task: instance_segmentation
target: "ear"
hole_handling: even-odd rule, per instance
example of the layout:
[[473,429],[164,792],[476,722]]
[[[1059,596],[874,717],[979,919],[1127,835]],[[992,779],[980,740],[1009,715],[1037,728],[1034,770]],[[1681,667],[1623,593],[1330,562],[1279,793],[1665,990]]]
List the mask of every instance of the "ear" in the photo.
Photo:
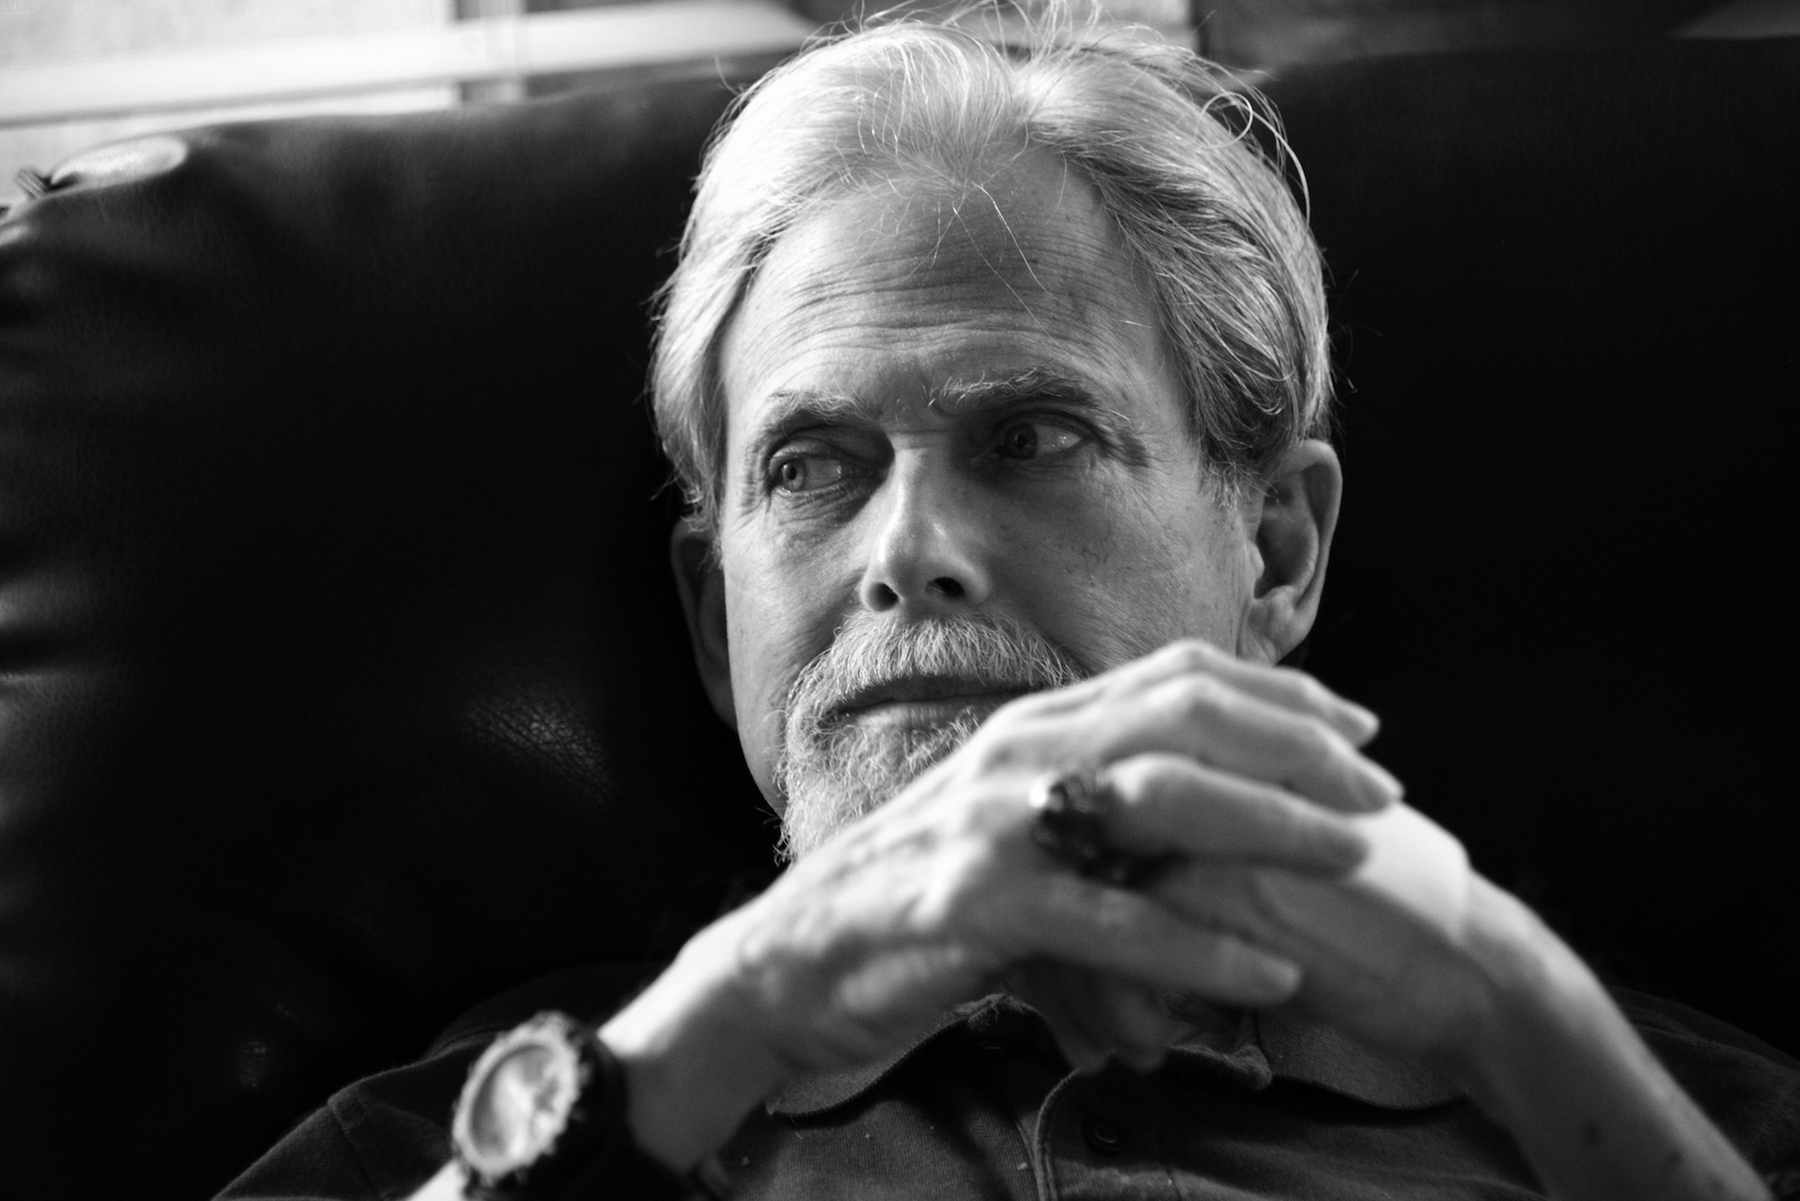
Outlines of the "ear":
[[715,558],[710,537],[684,522],[678,524],[671,535],[671,564],[689,631],[695,662],[710,703],[723,721],[735,730],[737,722],[731,678],[725,589],[722,571]]
[[1309,632],[1316,618],[1342,493],[1342,469],[1334,449],[1323,440],[1307,439],[1284,454],[1261,500],[1254,536],[1261,567],[1241,637],[1240,656],[1274,664],[1291,652]]

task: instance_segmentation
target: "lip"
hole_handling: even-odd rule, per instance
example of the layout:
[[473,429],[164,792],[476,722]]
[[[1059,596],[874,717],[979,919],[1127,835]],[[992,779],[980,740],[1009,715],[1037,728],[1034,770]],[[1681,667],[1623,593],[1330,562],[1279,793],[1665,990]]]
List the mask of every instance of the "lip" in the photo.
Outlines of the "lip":
[[983,720],[999,707],[1031,691],[1025,687],[1000,685],[965,679],[929,678],[891,681],[862,691],[848,699],[837,711],[844,720],[916,725],[941,724],[973,711]]

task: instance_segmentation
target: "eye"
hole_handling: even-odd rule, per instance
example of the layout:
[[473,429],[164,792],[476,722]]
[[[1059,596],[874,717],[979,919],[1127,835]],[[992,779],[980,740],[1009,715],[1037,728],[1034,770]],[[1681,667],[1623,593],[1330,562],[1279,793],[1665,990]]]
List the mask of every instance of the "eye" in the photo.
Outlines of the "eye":
[[789,493],[802,493],[828,486],[842,479],[845,473],[844,462],[833,456],[816,453],[790,453],[776,458],[770,465],[771,486],[778,490]]
[[1000,429],[996,443],[996,451],[1001,457],[1018,460],[1028,460],[1072,450],[1087,440],[1081,433],[1060,424],[1038,420],[1020,420],[1006,424]]

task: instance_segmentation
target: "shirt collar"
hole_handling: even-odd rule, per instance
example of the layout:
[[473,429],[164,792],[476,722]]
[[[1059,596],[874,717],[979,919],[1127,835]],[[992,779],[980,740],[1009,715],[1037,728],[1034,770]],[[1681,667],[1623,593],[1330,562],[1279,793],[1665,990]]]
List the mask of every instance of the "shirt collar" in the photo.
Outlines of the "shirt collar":
[[[1459,1089],[1416,1061],[1374,1052],[1326,1026],[1285,1010],[1243,1013],[1215,1021],[1172,1049],[1165,1070],[1209,1075],[1248,1091],[1259,1091],[1278,1080],[1310,1084],[1380,1108],[1400,1110],[1423,1109],[1461,1098]],[[808,1074],[791,1081],[765,1103],[770,1114],[794,1118],[814,1116],[859,1098],[904,1063],[955,1029],[967,1027],[979,1034],[1003,1038],[1049,1038],[1041,1019],[1023,1003],[1001,993],[951,1009],[907,1047],[875,1063],[846,1071]]]
[[1462,1098],[1462,1090],[1418,1061],[1374,1051],[1331,1028],[1284,1009],[1255,1013],[1257,1043],[1266,1058],[1274,1078],[1315,1085],[1374,1106],[1398,1110],[1427,1108]]
[[772,1115],[795,1117],[812,1116],[854,1100],[873,1087],[902,1064],[953,1029],[963,1026],[971,1015],[983,1007],[1002,1002],[1004,998],[996,996],[944,1012],[936,1024],[900,1051],[867,1065],[842,1071],[811,1073],[792,1080],[767,1100],[766,1109]]

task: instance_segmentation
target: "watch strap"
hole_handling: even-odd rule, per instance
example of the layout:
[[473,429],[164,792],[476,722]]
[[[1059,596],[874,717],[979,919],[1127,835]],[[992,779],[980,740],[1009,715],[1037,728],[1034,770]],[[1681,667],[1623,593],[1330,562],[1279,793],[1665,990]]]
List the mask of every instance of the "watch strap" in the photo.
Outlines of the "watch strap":
[[[659,1201],[718,1195],[704,1167],[686,1175],[678,1174],[642,1150],[631,1135],[627,1121],[628,1100],[625,1070],[590,1024],[547,1011],[497,1039],[474,1065],[451,1125],[456,1158],[464,1165],[465,1195],[471,1201],[594,1201],[599,1198],[629,1198],[633,1201]],[[530,1160],[500,1172],[481,1170],[490,1157],[483,1155],[472,1130],[472,1118],[485,1083],[508,1054],[547,1042],[565,1044],[575,1063],[573,1096],[560,1098],[561,1121]]]

